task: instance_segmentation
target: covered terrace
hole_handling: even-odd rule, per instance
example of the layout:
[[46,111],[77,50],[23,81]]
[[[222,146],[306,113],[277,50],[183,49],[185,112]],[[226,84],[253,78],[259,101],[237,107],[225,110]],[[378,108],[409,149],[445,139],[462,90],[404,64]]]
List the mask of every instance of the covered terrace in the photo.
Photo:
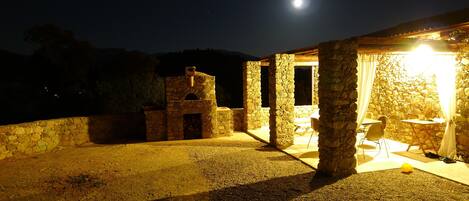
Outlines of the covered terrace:
[[[460,172],[468,169],[466,164],[460,163],[442,168],[442,161],[427,158],[422,154],[431,152],[455,160],[463,160],[456,137],[457,124],[457,107],[463,99],[459,95],[458,82],[468,76],[466,72],[456,61],[458,44],[449,41],[417,38],[383,37],[373,37],[365,36],[345,40],[322,43],[316,46],[291,51],[263,58],[259,61],[247,62],[244,67],[244,96],[245,128],[247,132],[281,149],[317,169],[321,175],[339,176],[368,171],[397,168],[405,162],[410,163],[419,169],[431,171],[458,181],[469,181],[469,178],[460,177]],[[295,114],[294,86],[295,66],[310,66],[312,74],[312,96],[311,115],[317,108],[319,112],[319,128],[317,133],[310,129],[301,127],[303,120],[310,117],[305,114]],[[384,138],[387,143],[380,144],[385,147],[378,151],[378,144],[366,142],[360,145],[359,141],[366,135],[369,124],[363,130],[362,123],[371,120],[377,120],[379,116],[387,116]],[[268,71],[269,102],[268,117],[262,108],[260,75],[261,67],[266,67]]]

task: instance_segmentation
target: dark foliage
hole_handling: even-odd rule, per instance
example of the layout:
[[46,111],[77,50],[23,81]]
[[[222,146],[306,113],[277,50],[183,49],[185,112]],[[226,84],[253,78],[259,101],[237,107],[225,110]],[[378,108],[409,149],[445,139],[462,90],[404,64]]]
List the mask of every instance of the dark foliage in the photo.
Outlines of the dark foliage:
[[140,112],[144,106],[149,105],[159,108],[165,108],[164,85],[163,76],[183,75],[185,66],[197,66],[199,71],[216,76],[217,99],[220,106],[242,107],[242,63],[247,60],[253,60],[257,58],[239,53],[220,50],[187,50],[182,52],[151,55],[136,51],[127,51],[123,49],[98,49],[88,42],[76,39],[72,32],[64,30],[54,25],[44,25],[31,28],[25,34],[25,40],[37,47],[32,56],[25,56],[5,51],[0,51],[0,58],[3,64],[0,70],[0,108],[2,112],[0,116],[0,124],[12,123],[43,119],[83,115],[127,113]]
[[158,62],[154,57],[140,52],[131,52],[119,49],[96,49],[89,42],[77,40],[71,32],[63,30],[53,25],[36,26],[26,32],[25,40],[35,45],[37,49],[32,56],[24,56],[0,50],[0,58],[3,64],[0,70],[0,76],[4,79],[0,79],[0,108],[2,112],[0,116],[0,123],[4,124],[41,119],[83,115],[98,114],[128,113],[141,111],[143,105],[154,105],[163,106],[164,94],[163,79],[155,73],[155,68]]

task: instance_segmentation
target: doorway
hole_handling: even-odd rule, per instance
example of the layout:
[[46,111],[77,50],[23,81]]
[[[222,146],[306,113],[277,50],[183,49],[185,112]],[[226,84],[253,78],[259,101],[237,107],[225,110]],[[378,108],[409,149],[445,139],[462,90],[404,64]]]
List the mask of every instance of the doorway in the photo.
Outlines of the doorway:
[[200,114],[184,114],[183,117],[184,139],[202,139],[202,114],[198,113]]

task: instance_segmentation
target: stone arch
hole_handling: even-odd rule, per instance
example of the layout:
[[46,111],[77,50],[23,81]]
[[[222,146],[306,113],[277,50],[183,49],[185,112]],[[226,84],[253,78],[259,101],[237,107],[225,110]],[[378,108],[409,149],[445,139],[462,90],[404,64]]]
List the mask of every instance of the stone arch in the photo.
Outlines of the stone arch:
[[[182,97],[179,99],[184,100],[188,100],[190,99],[185,99],[189,96],[194,96],[198,98],[194,100],[204,100],[205,98],[205,97],[201,91],[202,90],[198,90],[194,88],[190,88],[190,89],[185,90],[185,92],[184,92]],[[191,94],[193,95],[190,95]]]

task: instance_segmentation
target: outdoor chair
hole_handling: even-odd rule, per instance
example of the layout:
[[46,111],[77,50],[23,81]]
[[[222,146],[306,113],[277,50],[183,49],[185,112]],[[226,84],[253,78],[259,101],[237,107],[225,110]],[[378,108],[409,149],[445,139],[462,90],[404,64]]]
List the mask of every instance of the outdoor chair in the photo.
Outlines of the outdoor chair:
[[362,148],[363,155],[365,158],[365,153],[364,149],[363,144],[365,140],[372,142],[373,142],[377,145],[379,149],[377,155],[376,153],[376,157],[381,151],[381,147],[383,143],[384,148],[385,146],[387,157],[389,158],[388,146],[386,141],[384,137],[385,132],[384,131],[386,127],[387,117],[383,116],[381,116],[377,119],[383,123],[379,124],[374,124],[370,126],[369,127],[366,131],[364,137],[360,139],[359,146],[363,147]]
[[301,129],[303,134],[307,132],[311,129],[309,121],[310,121],[309,118],[296,118],[294,124],[295,122],[295,128],[294,132],[297,133]]
[[308,142],[307,149],[308,149],[312,138],[315,133],[319,133],[319,119],[314,117],[312,117],[311,120],[311,127],[313,130],[310,136],[310,138]]

